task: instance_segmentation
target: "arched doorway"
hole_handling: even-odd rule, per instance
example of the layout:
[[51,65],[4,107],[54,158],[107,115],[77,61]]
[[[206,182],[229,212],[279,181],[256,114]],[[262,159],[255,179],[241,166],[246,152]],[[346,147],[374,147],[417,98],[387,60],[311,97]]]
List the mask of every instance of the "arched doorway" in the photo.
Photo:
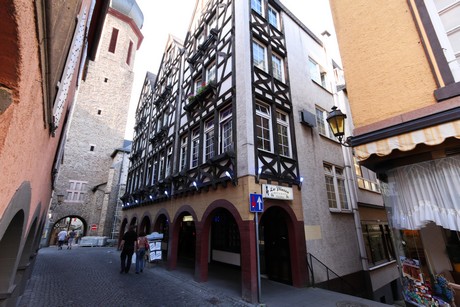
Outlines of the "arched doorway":
[[268,209],[263,213],[259,228],[260,250],[260,264],[261,274],[266,276],[272,280],[287,284],[292,285],[292,277],[289,232],[288,226],[289,216],[282,208],[274,206]]

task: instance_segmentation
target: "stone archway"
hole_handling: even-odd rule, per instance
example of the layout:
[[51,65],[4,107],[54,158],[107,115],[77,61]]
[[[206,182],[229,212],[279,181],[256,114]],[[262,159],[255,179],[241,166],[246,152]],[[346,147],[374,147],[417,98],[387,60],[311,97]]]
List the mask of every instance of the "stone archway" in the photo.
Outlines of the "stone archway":
[[68,233],[72,230],[76,232],[75,242],[73,243],[77,244],[81,238],[87,235],[88,224],[85,219],[80,216],[74,215],[69,215],[61,218],[55,222],[52,226],[51,232],[49,238],[49,245],[57,245],[57,233],[61,230],[66,230]]

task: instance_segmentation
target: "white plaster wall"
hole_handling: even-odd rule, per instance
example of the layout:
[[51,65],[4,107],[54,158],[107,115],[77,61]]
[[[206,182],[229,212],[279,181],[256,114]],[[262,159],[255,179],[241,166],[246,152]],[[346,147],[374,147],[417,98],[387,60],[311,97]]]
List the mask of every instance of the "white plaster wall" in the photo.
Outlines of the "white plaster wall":
[[333,94],[311,80],[308,64],[309,55],[324,67],[328,69],[328,75],[332,76],[332,63],[322,46],[315,41],[286,15],[282,13],[288,54],[288,69],[292,98],[296,140],[300,171],[300,175],[304,177],[304,182],[302,188],[302,201],[304,216],[307,252],[311,253],[339,275],[343,275],[355,272],[362,269],[360,261],[357,236],[352,213],[331,213],[328,206],[323,167],[323,162],[331,163],[341,167],[345,167],[341,146],[337,143],[319,135],[317,127],[311,128],[300,123],[299,111],[306,110],[315,114],[315,104],[329,111],[334,104]]

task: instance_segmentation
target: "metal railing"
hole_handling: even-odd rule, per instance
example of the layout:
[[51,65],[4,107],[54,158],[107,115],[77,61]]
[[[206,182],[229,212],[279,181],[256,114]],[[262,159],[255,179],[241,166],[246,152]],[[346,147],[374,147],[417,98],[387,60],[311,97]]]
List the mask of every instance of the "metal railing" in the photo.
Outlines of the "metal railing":
[[307,265],[309,273],[310,286],[325,289],[336,292],[357,296],[359,296],[359,292],[348,282],[342,277],[333,271],[317,258],[311,254],[307,252]]

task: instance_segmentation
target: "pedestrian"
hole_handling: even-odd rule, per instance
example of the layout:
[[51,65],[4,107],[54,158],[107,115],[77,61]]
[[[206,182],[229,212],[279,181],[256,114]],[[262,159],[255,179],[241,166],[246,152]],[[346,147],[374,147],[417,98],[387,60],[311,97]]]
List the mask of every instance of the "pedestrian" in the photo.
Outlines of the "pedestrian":
[[121,260],[121,269],[120,273],[128,273],[130,268],[133,254],[137,248],[137,234],[135,230],[135,226],[130,226],[129,230],[123,235],[122,240],[120,244],[118,249],[121,250],[120,258]]
[[67,237],[67,231],[63,229],[58,233],[58,249],[62,250],[62,246],[64,243]]
[[148,249],[149,245],[145,232],[141,232],[137,240],[136,264],[136,274],[139,274],[139,272],[143,272],[145,258],[145,254]]
[[74,239],[76,235],[75,231],[73,230],[71,230],[68,235],[68,245],[67,249],[71,249],[72,248],[72,244]]

